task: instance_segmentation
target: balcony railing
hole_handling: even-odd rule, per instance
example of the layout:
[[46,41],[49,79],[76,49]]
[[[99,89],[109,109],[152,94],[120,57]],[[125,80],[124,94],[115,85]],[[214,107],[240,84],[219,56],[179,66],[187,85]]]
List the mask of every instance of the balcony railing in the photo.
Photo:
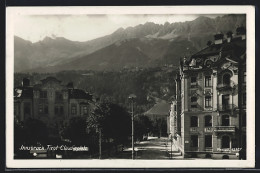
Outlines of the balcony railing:
[[218,84],[217,87],[218,90],[231,90],[232,88],[233,87],[229,84],[225,84],[221,83],[223,84]]
[[233,104],[226,104],[222,105],[218,105],[218,110],[221,111],[226,111],[235,109],[237,106]]
[[213,127],[205,127],[204,130],[204,132],[213,132]]
[[235,126],[216,126],[214,130],[216,132],[235,132]]
[[198,88],[198,83],[191,83],[190,88]]
[[198,131],[198,127],[190,127],[190,132],[197,132]]

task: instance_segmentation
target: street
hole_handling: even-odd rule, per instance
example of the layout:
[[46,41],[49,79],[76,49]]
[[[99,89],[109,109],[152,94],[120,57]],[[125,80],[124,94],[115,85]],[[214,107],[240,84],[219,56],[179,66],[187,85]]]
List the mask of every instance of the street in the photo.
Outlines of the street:
[[[145,160],[154,159],[156,160],[161,159],[171,159],[170,152],[171,154],[171,144],[167,137],[162,137],[160,138],[156,137],[149,137],[147,141],[145,141],[137,142],[135,145],[135,159],[141,159]],[[119,153],[114,157],[111,159],[131,159],[132,148],[130,147],[131,148],[126,148],[121,152]],[[172,158],[174,159],[181,158],[180,153],[178,153],[177,149],[173,144],[172,146]]]

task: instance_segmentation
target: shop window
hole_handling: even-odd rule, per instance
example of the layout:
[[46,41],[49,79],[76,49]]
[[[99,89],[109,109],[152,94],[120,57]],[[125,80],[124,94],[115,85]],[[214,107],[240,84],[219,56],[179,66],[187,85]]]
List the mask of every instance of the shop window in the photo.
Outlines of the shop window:
[[205,87],[211,87],[211,76],[205,76]]
[[222,148],[230,148],[230,140],[229,136],[223,136],[222,139]]
[[232,141],[232,148],[238,148],[238,140],[235,138],[233,138]]
[[198,135],[191,135],[191,142],[190,140],[191,144],[191,147],[198,147]]
[[198,117],[196,116],[191,116],[191,123],[190,127],[198,127]]
[[212,146],[212,135],[205,135],[205,147],[207,148],[211,148]]
[[205,106],[206,108],[211,107],[211,96],[205,96]]
[[229,115],[223,115],[222,118],[222,126],[229,126],[230,124],[230,119]]
[[207,116],[206,115],[204,119],[205,121],[205,127],[212,127],[212,116],[208,115]]

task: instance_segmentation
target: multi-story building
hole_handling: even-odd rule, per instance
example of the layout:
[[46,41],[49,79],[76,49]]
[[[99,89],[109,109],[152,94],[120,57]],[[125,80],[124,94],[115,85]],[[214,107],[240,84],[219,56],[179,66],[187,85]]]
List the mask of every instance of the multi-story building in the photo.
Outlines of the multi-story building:
[[72,117],[77,116],[85,116],[89,114],[94,106],[92,95],[84,91],[73,87],[73,83],[69,83],[68,85],[62,85],[61,81],[60,81],[53,77],[48,77],[45,79],[41,80],[41,84],[30,85],[30,80],[26,78],[23,79],[22,86],[16,87],[14,90],[14,113],[15,119],[19,121],[23,121],[30,117],[39,119],[48,124],[54,122],[62,120],[67,120]]
[[246,36],[246,31],[244,27],[240,27],[236,29],[236,34],[232,34],[232,32],[228,32],[225,40],[223,34],[215,34],[215,43],[209,45],[204,49],[192,55],[188,61],[185,57],[180,63],[179,72],[176,79],[176,97],[172,104],[170,115],[171,121],[171,126],[170,130],[175,144],[183,154],[184,157],[200,157],[223,158],[237,158],[236,154],[240,148],[246,149]]

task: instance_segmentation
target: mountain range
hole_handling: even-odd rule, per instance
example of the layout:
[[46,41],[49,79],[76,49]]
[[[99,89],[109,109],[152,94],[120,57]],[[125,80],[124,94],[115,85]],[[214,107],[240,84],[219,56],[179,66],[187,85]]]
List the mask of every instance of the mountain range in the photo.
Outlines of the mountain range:
[[40,41],[33,43],[16,36],[14,38],[14,68],[15,72],[38,72],[42,73],[51,72],[55,72],[67,70],[96,70],[100,71],[107,70],[119,70],[123,68],[142,67],[150,67],[159,66],[165,64],[172,64],[177,65],[180,57],[194,53],[206,47],[209,40],[213,41],[214,34],[221,32],[225,34],[229,31],[235,32],[236,28],[241,25],[246,26],[246,15],[240,14],[234,14],[230,15],[225,15],[221,17],[211,18],[201,16],[192,21],[181,22],[173,23],[157,24],[149,22],[132,27],[124,28],[120,28],[111,34],[85,42],[71,41],[62,37],[51,38],[47,37]]

